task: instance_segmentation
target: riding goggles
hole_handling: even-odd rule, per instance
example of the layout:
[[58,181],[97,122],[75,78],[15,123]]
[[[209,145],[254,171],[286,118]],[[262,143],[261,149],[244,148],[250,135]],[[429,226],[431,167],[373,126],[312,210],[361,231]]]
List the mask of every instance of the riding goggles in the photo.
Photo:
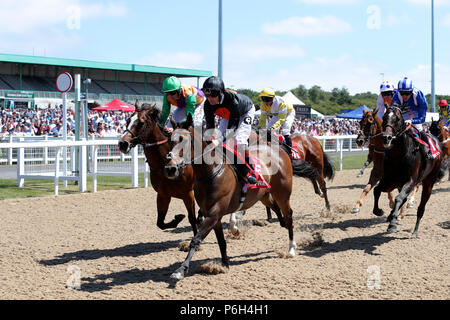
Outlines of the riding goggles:
[[262,96],[261,99],[263,102],[269,102],[273,101],[273,97]]
[[391,91],[386,91],[388,92],[383,92],[380,94],[384,97],[389,96],[393,96],[393,92]]
[[213,89],[207,88],[201,90],[204,92],[205,96],[210,97],[214,97],[212,98],[219,96],[220,92],[221,91]]
[[402,96],[408,96],[412,94],[412,91],[399,91],[399,94]]

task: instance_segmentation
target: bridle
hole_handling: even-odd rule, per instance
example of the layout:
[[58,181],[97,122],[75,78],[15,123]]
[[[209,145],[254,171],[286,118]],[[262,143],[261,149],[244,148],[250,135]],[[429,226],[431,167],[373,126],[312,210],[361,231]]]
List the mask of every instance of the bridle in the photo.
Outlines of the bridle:
[[[189,161],[186,161],[184,157],[181,157],[182,161],[180,162],[175,161],[175,158],[173,152],[169,152],[166,157],[168,161],[172,161],[174,162],[177,169],[180,170],[186,167],[186,166],[194,164],[197,160],[203,158],[204,154],[204,152],[202,152],[199,156],[191,158]],[[222,163],[214,169],[212,173],[206,178],[211,179],[212,179],[216,176],[223,170],[225,161],[222,161]],[[191,144],[193,138],[188,130],[184,129],[177,129],[177,133],[187,134],[192,137],[191,138]],[[198,178],[197,178],[197,180],[202,180]]]
[[[398,130],[401,132],[399,133],[398,134],[396,127],[395,129],[393,125],[387,124],[385,125],[384,126],[384,130],[388,127],[390,127],[391,128],[393,132],[393,136],[391,136],[391,140],[397,139],[399,137],[405,133],[410,128],[409,126],[405,126],[403,130],[402,129]],[[394,112],[396,108],[397,109],[401,112],[399,113],[403,113],[403,112],[400,107],[394,106],[390,106],[386,111],[387,113],[389,109],[392,109]],[[396,117],[398,116],[396,115],[395,115]]]

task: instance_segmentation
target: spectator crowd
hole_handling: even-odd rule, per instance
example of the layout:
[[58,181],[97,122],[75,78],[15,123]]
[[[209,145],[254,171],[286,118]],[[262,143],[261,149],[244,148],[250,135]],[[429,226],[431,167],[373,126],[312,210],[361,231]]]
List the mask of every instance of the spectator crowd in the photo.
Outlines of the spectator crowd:
[[[63,112],[62,107],[53,108],[37,109],[33,110],[29,109],[0,109],[0,138],[11,136],[63,136]],[[353,135],[358,133],[359,127],[359,120],[342,119],[336,118],[331,119],[317,118],[311,118],[299,117],[294,123],[291,130],[292,133],[305,134],[316,136],[331,135]],[[126,128],[126,121],[132,112],[111,111],[107,112],[88,111],[88,135],[91,137],[99,137],[118,136],[122,135]],[[75,133],[75,121],[72,110],[68,110],[66,115],[67,119],[67,136],[73,136]]]

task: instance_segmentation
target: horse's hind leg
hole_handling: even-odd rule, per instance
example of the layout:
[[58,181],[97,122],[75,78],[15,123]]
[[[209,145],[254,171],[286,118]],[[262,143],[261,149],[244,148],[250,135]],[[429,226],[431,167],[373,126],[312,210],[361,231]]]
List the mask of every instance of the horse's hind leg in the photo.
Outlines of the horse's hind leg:
[[325,200],[326,207],[329,212],[331,209],[327,194],[327,192],[326,183],[323,177],[321,176],[318,180],[319,185],[322,192],[322,196]]
[[222,259],[222,263],[225,267],[229,268],[229,261],[226,250],[227,246],[224,236],[222,224],[219,220],[214,227],[214,229],[219,246],[221,254]]
[[189,222],[191,225],[193,230],[194,236],[197,234],[197,221],[195,215],[195,201],[193,191],[189,192],[185,198],[183,198],[184,203],[188,212],[188,218]]
[[267,210],[268,210],[272,209],[276,214],[279,221],[281,227],[286,227],[285,221],[282,213],[276,201],[272,198],[271,194],[267,194],[267,195],[263,197],[260,201],[266,206]]
[[167,223],[164,222],[168,209],[171,199],[171,197],[164,196],[159,193],[157,195],[157,213],[158,211],[157,225],[160,229],[164,230],[170,228],[176,228],[180,221],[182,221],[185,217],[185,215],[180,214],[175,216],[173,220],[171,222]]
[[417,239],[418,237],[418,233],[419,225],[424,213],[426,204],[429,199],[431,195],[433,186],[434,184],[427,179],[427,181],[424,181],[422,185],[422,191],[420,204],[419,204],[417,212],[417,218],[415,227],[413,233],[411,237],[413,239]]

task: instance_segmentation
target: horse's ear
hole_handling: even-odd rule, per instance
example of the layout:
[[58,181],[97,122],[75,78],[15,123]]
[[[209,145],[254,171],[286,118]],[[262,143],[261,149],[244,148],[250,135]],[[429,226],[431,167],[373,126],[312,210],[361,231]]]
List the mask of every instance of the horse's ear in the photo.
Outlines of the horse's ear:
[[374,116],[375,115],[378,113],[379,109],[378,107],[374,109],[376,110],[373,111]]
[[174,121],[172,115],[169,119],[170,122],[172,127],[174,130],[177,129],[178,126],[176,122]]
[[136,111],[140,111],[140,105],[138,100],[136,98],[135,105],[135,109]]
[[152,107],[150,110],[150,114],[149,112],[151,118],[155,121],[158,119],[160,113],[158,109],[156,107]]

